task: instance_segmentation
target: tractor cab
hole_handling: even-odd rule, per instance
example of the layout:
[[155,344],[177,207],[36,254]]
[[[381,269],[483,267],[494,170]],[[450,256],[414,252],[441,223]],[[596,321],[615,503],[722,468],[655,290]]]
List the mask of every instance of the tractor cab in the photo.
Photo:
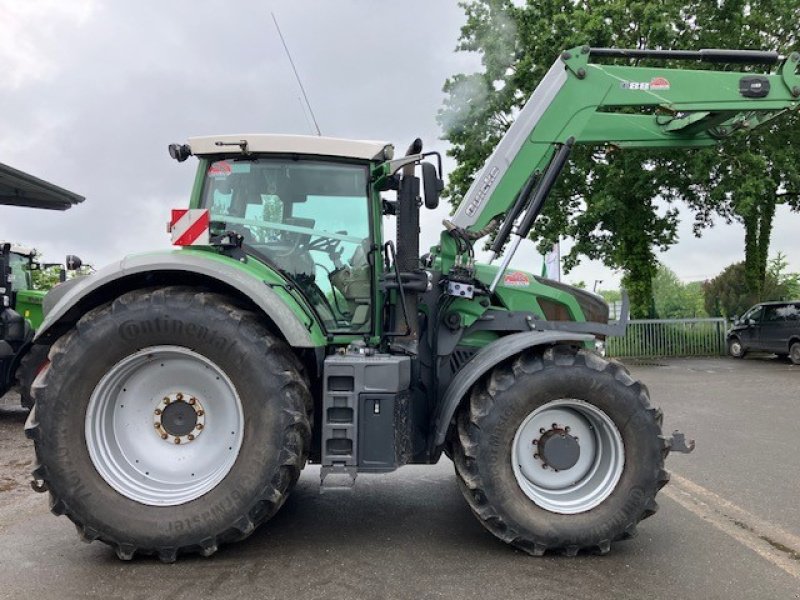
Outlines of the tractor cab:
[[12,295],[12,304],[16,294],[21,290],[29,290],[33,289],[32,275],[31,271],[38,267],[36,260],[36,249],[11,243],[0,241],[0,252],[8,255],[4,257],[10,270],[10,282],[9,291]]
[[301,136],[263,135],[241,135],[189,139],[190,151],[200,159],[197,194],[192,206],[210,211],[212,236],[231,235],[250,254],[288,277],[300,290],[315,312],[328,334],[369,334],[373,329],[376,317],[373,300],[375,279],[372,251],[380,241],[380,214],[372,201],[371,170],[376,160],[383,160],[391,151],[388,143]]

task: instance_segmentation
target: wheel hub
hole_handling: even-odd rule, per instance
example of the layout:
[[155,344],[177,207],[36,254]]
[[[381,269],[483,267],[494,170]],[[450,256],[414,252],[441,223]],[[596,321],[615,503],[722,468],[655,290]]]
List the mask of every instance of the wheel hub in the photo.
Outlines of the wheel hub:
[[522,420],[515,435],[511,449],[512,467],[516,479],[523,493],[541,508],[560,514],[575,514],[591,510],[607,498],[614,490],[621,476],[625,461],[622,436],[611,418],[600,408],[581,399],[560,398],[541,405]]
[[176,444],[183,444],[192,442],[200,435],[205,426],[205,411],[199,400],[193,396],[186,398],[182,392],[164,396],[154,411],[154,429],[165,442]]
[[538,451],[538,456],[542,461],[544,467],[550,467],[557,471],[561,471],[570,469],[576,465],[580,457],[580,446],[577,438],[568,433],[568,429],[553,428],[543,434],[539,440],[537,445]]

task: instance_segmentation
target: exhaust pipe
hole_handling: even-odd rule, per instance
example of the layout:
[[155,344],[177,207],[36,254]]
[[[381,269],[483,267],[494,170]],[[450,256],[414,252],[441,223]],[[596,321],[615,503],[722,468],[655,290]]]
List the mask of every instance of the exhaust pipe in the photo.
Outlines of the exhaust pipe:
[[[403,166],[398,192],[396,219],[396,240],[397,252],[395,267],[398,273],[407,273],[419,270],[420,200],[420,180],[414,175],[415,164]],[[409,289],[405,300],[406,308],[405,318],[401,311],[394,310],[395,320],[393,328],[396,332],[407,326],[408,334],[393,339],[393,346],[416,356],[419,338],[418,293]],[[422,141],[417,137],[406,151],[406,156],[422,153]],[[407,323],[400,322],[407,317]]]

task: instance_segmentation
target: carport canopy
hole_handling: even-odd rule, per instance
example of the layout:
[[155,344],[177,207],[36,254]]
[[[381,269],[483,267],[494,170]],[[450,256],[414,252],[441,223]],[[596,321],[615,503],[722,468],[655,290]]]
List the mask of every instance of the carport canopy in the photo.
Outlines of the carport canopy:
[[84,201],[84,197],[26,173],[0,163],[0,205],[6,205],[53,210],[66,210],[79,203]]

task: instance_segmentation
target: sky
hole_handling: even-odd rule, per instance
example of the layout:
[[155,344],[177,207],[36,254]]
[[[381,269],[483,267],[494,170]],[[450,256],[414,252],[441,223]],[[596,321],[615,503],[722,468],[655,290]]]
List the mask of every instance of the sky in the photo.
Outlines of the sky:
[[[293,0],[223,2],[203,0],[117,2],[109,0],[0,0],[0,64],[4,65],[0,95],[0,161],[86,196],[86,202],[65,213],[0,207],[0,238],[37,247],[48,261],[58,261],[66,254],[74,254],[99,267],[130,253],[170,247],[166,227],[170,209],[186,206],[194,173],[193,159],[179,165],[168,157],[167,145],[194,135],[233,133],[314,133],[312,125],[269,12],[276,14],[324,136],[393,141],[401,153],[415,137],[422,137],[427,150],[447,151],[435,116],[443,101],[442,85],[449,75],[481,69],[477,55],[454,51],[464,15],[455,1]],[[691,215],[682,213],[679,242],[659,258],[685,281],[711,278],[729,264],[743,259],[743,228],[720,222],[697,241],[691,233]],[[789,256],[791,270],[800,271],[800,215],[778,207],[770,254],[781,251]],[[564,279],[608,289],[618,286],[619,274],[586,259]],[[435,212],[423,212],[422,249],[435,243],[448,209],[444,204]],[[524,242],[511,266],[539,273],[542,262],[532,242]],[[444,170],[455,166],[447,159]]]

